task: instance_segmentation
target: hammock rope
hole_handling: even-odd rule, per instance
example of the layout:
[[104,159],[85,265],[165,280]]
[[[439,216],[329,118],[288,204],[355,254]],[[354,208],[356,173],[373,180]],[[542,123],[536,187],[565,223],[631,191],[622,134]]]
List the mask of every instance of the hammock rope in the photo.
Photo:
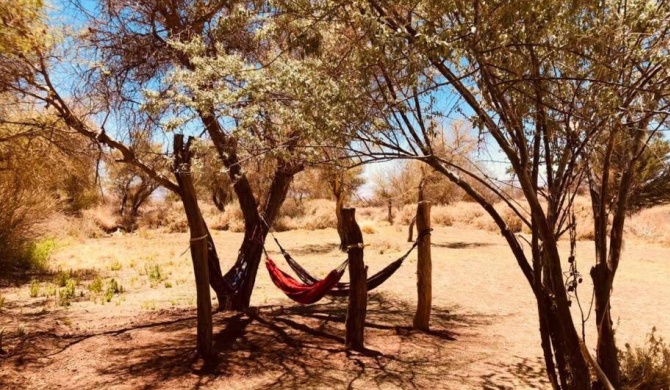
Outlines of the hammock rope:
[[[419,233],[416,240],[408,251],[399,258],[388,265],[378,272],[367,278],[367,291],[370,291],[378,287],[391,277],[402,265],[404,261],[418,245],[420,239],[426,235],[431,235],[432,228]],[[288,253],[279,242],[277,238],[266,223],[268,230],[281,252],[290,267],[304,284],[308,286],[321,282],[321,280],[313,276]],[[350,291],[350,283],[342,282],[338,282],[324,295],[337,296],[348,296]]]

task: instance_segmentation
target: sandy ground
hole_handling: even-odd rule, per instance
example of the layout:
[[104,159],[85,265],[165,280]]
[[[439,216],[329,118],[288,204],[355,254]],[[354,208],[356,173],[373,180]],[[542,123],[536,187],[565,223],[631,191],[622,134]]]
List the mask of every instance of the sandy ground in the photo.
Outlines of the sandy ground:
[[[0,316],[0,328],[5,327],[0,363],[0,388],[127,389],[148,388],[279,389],[407,389],[412,388],[457,389],[481,388],[492,389],[546,388],[533,295],[502,238],[486,231],[439,227],[433,232],[434,302],[431,333],[409,331],[416,300],[416,252],[389,281],[369,295],[366,340],[370,355],[350,354],[343,350],[345,301],[327,299],[309,307],[292,303],[272,284],[262,264],[251,303],[259,309],[248,314],[217,313],[214,318],[216,347],[221,357],[214,365],[205,367],[194,358],[195,326],[195,295],[186,234],[147,233],[63,243],[53,257],[54,267],[68,272],[71,268],[79,284],[70,307],[57,306],[54,297],[43,298],[54,276],[40,275],[40,296],[31,299],[29,284],[5,285],[0,291],[5,300]],[[641,344],[654,325],[661,335],[670,335],[670,274],[669,249],[643,243],[627,242],[612,301],[619,343]],[[303,265],[321,276],[341,262],[344,255],[337,251],[337,233],[332,229],[317,231],[294,231],[277,234],[281,242]],[[375,234],[366,234],[365,260],[372,274],[399,256],[411,245],[406,242],[406,227],[380,227]],[[224,270],[233,263],[242,234],[214,232]],[[584,277],[582,304],[588,309],[590,300],[588,271],[593,261],[592,242],[584,241],[578,244],[578,261]],[[97,275],[107,284],[113,277],[125,290],[108,301],[86,289]],[[594,347],[595,327],[591,319],[586,330],[587,345]],[[268,245],[271,255],[283,268],[288,269],[273,243]],[[157,264],[161,277],[149,277]],[[574,318],[581,324],[576,304]]]

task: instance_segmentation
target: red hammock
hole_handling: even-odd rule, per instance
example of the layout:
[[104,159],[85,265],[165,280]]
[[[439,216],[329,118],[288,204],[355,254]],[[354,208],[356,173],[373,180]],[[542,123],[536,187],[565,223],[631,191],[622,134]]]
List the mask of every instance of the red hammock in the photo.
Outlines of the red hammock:
[[295,301],[302,304],[311,304],[316,302],[323,298],[339,281],[342,278],[347,262],[345,262],[339,267],[329,273],[326,277],[311,284],[304,284],[298,281],[288,274],[279,269],[273,261],[268,257],[266,257],[266,265],[273,283],[290,298]]

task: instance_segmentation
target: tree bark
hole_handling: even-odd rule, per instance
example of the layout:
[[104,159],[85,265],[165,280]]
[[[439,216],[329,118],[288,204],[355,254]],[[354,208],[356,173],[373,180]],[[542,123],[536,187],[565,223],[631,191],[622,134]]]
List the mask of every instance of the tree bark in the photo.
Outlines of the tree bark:
[[590,375],[586,361],[582,355],[579,339],[570,311],[566,291],[558,257],[551,251],[543,250],[543,271],[544,281],[543,286],[544,294],[548,294],[545,303],[545,309],[549,319],[548,326],[560,379],[564,389],[582,389],[586,390],[590,388]]
[[344,207],[345,197],[344,191],[343,174],[337,172],[332,183],[333,194],[335,198],[336,202],[336,208],[335,210],[337,222],[337,229],[338,235],[340,239],[340,249],[344,251],[346,247],[344,235],[343,224],[342,211]]
[[426,232],[430,232],[430,215],[431,203],[428,201],[420,201],[418,205],[416,218],[416,222],[418,235],[418,252],[417,275],[417,286],[418,300],[417,309],[414,317],[413,324],[414,328],[424,331],[428,331],[429,329],[432,300],[432,269],[431,246],[431,236]]
[[191,154],[190,145],[192,138],[184,145],[183,140],[183,135],[177,134],[174,138],[175,161],[174,165],[175,173],[181,194],[181,198],[188,221],[190,233],[190,247],[196,285],[197,301],[197,351],[206,360],[214,356],[212,337],[213,332],[211,303],[209,286],[208,257],[208,232],[201,215],[197,200],[190,169]]
[[350,286],[350,290],[348,306],[345,325],[346,330],[345,345],[347,349],[360,351],[364,349],[364,327],[366,314],[367,298],[367,269],[365,266],[363,258],[363,239],[361,230],[355,219],[355,208],[342,209],[343,225],[343,230],[348,251]]
[[[240,291],[236,294],[228,299],[225,307],[230,310],[242,311],[249,308],[252,293],[263,252],[263,244],[268,233],[268,227],[265,222],[271,227],[278,215],[281,206],[284,202],[293,178],[297,172],[302,169],[302,166],[293,166],[286,164],[281,164],[275,173],[266,202],[263,208],[264,222],[260,220],[259,215],[256,210],[255,217],[251,222],[245,218],[245,236],[243,245],[240,249],[246,258],[249,267],[247,277],[242,284]],[[243,214],[252,215],[250,210],[243,210]],[[254,196],[250,192],[247,196]]]
[[618,359],[618,352],[616,346],[612,321],[610,313],[610,298],[612,285],[610,281],[610,274],[607,264],[599,263],[591,269],[590,273],[594,283],[595,295],[595,300],[596,326],[598,331],[597,348],[597,357],[598,363],[609,380],[616,388],[620,388],[620,369]]

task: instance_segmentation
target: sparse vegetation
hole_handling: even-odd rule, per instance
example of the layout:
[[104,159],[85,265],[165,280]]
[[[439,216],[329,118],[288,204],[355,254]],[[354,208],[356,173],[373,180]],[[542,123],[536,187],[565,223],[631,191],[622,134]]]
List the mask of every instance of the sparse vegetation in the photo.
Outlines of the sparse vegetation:
[[89,284],[88,289],[92,292],[96,293],[100,293],[102,292],[103,284],[102,280],[100,276],[96,276],[93,281]]
[[36,279],[32,279],[30,285],[30,297],[33,298],[38,297],[40,292],[40,283]]
[[149,280],[151,285],[154,286],[164,280],[165,275],[164,275],[160,265],[156,263],[153,264],[145,265],[144,270]]
[[646,344],[640,347],[633,347],[628,344],[625,345],[625,349],[619,351],[619,358],[621,366],[622,384],[624,389],[655,390],[670,388],[670,347],[658,333],[654,327],[648,336]]
[[71,302],[76,296],[76,281],[72,279],[68,278],[65,282],[64,287],[58,290],[58,304],[61,306],[70,306]]
[[110,265],[110,270],[113,271],[118,271],[122,269],[122,265],[120,261],[116,260]]
[[106,302],[111,302],[112,299],[114,295],[117,295],[123,293],[123,288],[115,279],[111,279],[108,283],[104,298]]

